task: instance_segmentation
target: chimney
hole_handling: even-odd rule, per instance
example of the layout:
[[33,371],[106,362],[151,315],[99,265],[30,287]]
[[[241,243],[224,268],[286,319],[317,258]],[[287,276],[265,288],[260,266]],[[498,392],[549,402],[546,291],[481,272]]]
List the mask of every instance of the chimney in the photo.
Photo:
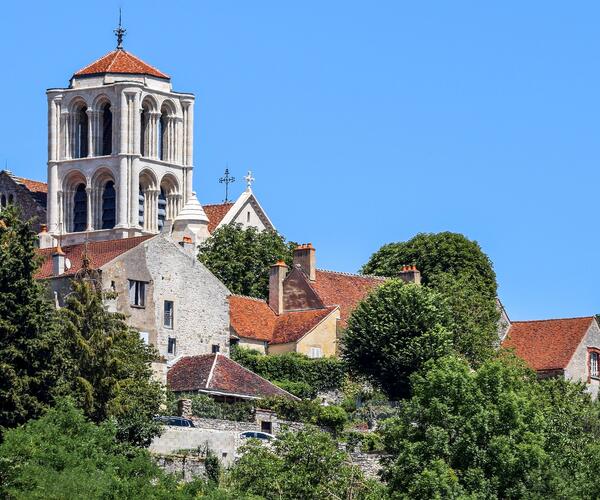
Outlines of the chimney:
[[287,265],[281,260],[271,266],[269,278],[269,305],[276,314],[281,314],[283,311],[283,282],[287,273],[288,269]]
[[65,272],[66,268],[66,256],[59,245],[58,245],[55,252],[52,255],[53,276],[60,276]]
[[415,265],[404,265],[400,271],[399,276],[404,282],[409,283],[421,284],[421,272],[417,269]]
[[311,281],[316,281],[316,251],[311,243],[299,245],[293,252],[293,259],[294,267],[300,267],[309,279]]
[[192,409],[192,400],[190,399],[179,399],[177,403],[178,407],[178,412],[181,417],[186,418],[191,418],[193,414]]
[[192,237],[188,235],[184,235],[180,244],[181,246],[186,253],[193,255],[195,252],[195,246]]

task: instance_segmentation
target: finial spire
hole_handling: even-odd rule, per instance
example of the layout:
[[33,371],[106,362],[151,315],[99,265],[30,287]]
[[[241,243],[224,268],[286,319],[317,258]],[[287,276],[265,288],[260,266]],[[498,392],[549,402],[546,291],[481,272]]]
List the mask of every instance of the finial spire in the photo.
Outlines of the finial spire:
[[250,169],[247,174],[244,178],[246,182],[247,186],[246,191],[250,192],[251,190],[252,183],[256,180],[255,179],[252,175],[252,171]]
[[122,50],[123,48],[123,39],[126,33],[126,29],[122,27],[122,15],[121,8],[119,8],[119,23],[118,27],[114,31],[115,34],[117,38],[117,50]]
[[224,202],[226,203],[229,202],[228,196],[229,188],[229,184],[235,182],[235,177],[231,176],[230,175],[228,168],[226,168],[224,173],[224,177],[219,178],[219,183],[224,183],[226,189]]

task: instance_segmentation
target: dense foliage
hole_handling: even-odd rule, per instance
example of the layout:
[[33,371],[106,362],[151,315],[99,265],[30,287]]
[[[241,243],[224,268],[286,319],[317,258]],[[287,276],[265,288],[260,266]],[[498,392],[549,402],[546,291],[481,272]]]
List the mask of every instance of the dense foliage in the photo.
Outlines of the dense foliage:
[[279,260],[284,260],[290,267],[292,263],[292,252],[296,245],[287,241],[275,231],[259,231],[252,227],[244,229],[241,225],[229,224],[214,231],[211,236],[201,246],[199,252],[199,260],[234,293],[264,299],[268,298],[269,268]]
[[364,273],[393,277],[397,277],[403,265],[414,264],[421,272],[423,285],[437,291],[446,297],[453,325],[454,341],[455,348],[473,363],[477,364],[492,355],[497,343],[497,326],[499,315],[496,299],[497,288],[495,275],[491,261],[477,243],[460,234],[448,232],[429,234],[419,234],[407,241],[387,244],[374,253],[362,269]]
[[598,489],[597,468],[600,462],[599,452],[600,422],[597,408],[580,386],[558,379],[538,382],[535,375],[514,358],[504,355],[484,363],[474,372],[464,360],[451,356],[428,364],[427,370],[412,377],[413,397],[402,406],[400,416],[385,422],[382,431],[387,452],[392,454],[383,474],[395,498],[581,498],[597,495]]
[[313,430],[306,430],[296,433],[284,433],[274,443],[272,449],[263,446],[257,442],[250,442],[241,449],[242,455],[230,472],[232,483],[237,490],[256,495],[268,500],[296,499],[311,500],[334,499],[381,500],[385,490],[383,486],[374,481],[367,481],[358,468],[349,464],[347,455],[338,449],[337,444],[328,434]]
[[428,288],[413,284],[406,284],[399,280],[389,280],[379,287],[357,306],[349,318],[347,327],[342,338],[342,356],[352,373],[365,377],[371,382],[380,387],[393,399],[405,397],[410,393],[409,376],[421,368],[426,361],[442,356],[452,350],[452,335],[448,327],[450,322],[449,314],[442,296]]
[[346,368],[344,362],[336,358],[329,357],[313,359],[298,353],[288,353],[277,355],[263,355],[257,351],[240,348],[234,348],[231,357],[246,368],[269,380],[280,383],[291,382],[301,382],[307,384],[313,389],[309,392],[337,389],[341,388],[345,380],[346,374]]
[[79,404],[94,422],[101,422],[110,417],[116,417],[119,438],[140,445],[147,445],[160,430],[160,426],[152,417],[158,413],[160,405],[164,402],[164,392],[160,383],[152,379],[151,363],[157,356],[155,349],[147,345],[139,338],[139,334],[128,326],[123,315],[107,311],[103,301],[103,293],[96,288],[91,280],[74,280],[72,284],[72,291],[68,296],[65,307],[60,311],[71,358],[71,392]]
[[36,238],[30,224],[20,220],[14,208],[7,208],[0,213],[0,432],[3,427],[13,427],[39,415],[53,400],[61,381],[64,356],[62,339],[57,324],[55,310],[45,297],[42,285],[34,277],[39,263],[35,252]]

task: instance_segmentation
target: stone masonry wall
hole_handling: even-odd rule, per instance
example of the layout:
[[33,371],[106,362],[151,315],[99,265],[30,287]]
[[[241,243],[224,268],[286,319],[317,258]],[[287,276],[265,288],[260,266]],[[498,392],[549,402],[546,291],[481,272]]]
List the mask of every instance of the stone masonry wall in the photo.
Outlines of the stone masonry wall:
[[205,460],[201,457],[185,455],[157,455],[155,458],[157,465],[162,468],[165,472],[181,477],[183,481],[188,482],[198,477],[206,477]]
[[12,194],[13,200],[13,204],[19,207],[23,220],[33,219],[33,229],[36,233],[40,233],[41,224],[46,224],[46,211],[44,207],[37,203],[32,194],[23,186],[15,182],[6,171],[0,171],[0,197],[4,195],[7,201]]

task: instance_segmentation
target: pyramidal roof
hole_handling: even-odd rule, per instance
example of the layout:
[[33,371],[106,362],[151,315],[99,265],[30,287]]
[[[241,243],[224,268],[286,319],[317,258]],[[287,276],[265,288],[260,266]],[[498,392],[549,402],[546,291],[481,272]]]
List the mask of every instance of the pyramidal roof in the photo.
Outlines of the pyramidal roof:
[[191,221],[204,222],[208,223],[208,218],[204,210],[197,197],[196,192],[193,192],[192,195],[177,216],[175,220],[178,221]]
[[75,73],[73,77],[84,76],[89,76],[110,73],[147,75],[159,78],[169,79],[169,76],[149,65],[137,57],[123,49],[119,49],[114,50]]

